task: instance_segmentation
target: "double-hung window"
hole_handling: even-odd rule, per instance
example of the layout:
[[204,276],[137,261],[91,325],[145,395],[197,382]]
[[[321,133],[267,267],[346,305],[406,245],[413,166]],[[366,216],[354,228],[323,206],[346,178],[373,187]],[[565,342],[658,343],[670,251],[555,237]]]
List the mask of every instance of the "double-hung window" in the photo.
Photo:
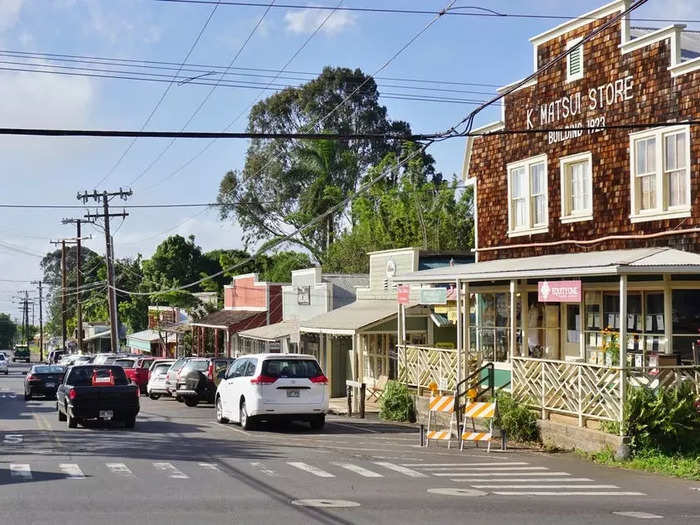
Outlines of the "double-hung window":
[[509,235],[514,236],[545,232],[548,227],[547,159],[544,154],[540,156],[509,164],[507,168],[508,174],[508,195]]
[[561,196],[561,222],[566,223],[588,220],[592,220],[592,156],[590,152],[587,152],[560,158]]
[[690,134],[688,126],[683,125],[675,127],[659,129],[630,134],[631,188],[631,221],[637,222],[690,216]]

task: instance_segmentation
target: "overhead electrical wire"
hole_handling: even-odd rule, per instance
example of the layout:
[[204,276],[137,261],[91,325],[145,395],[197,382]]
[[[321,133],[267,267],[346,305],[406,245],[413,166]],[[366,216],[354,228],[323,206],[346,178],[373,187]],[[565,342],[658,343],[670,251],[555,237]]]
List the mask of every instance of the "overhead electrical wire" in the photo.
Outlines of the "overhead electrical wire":
[[[217,1],[193,42],[181,64],[181,68],[187,62],[213,17],[218,7],[218,1]],[[168,94],[173,85],[176,81],[177,73],[169,82],[165,89],[144,122],[141,127],[142,132],[146,128]],[[123,152],[114,165],[110,169],[95,185],[95,187],[99,186],[111,176],[118,167],[129,152],[133,147],[136,141],[136,136]]]

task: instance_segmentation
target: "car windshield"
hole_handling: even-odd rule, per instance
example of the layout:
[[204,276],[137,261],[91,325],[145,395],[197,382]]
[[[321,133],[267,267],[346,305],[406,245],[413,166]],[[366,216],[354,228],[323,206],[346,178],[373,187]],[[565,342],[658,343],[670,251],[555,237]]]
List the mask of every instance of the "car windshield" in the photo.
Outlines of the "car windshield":
[[189,360],[185,359],[181,359],[173,364],[172,366],[172,370],[177,371],[183,368],[183,367],[187,362]]
[[124,386],[130,384],[122,368],[118,367],[104,366],[106,367],[94,366],[81,366],[72,368],[71,369],[66,383],[73,386],[92,386],[92,382],[93,372],[96,370],[111,370],[114,378],[114,384],[118,386]]
[[0,360],[4,360],[5,358],[5,354],[1,353],[0,354]]
[[149,359],[145,359],[141,361],[140,368],[149,368],[153,361],[154,360]]
[[268,359],[263,362],[262,375],[278,378],[310,378],[322,375],[320,367],[316,361],[312,359]]
[[135,360],[131,359],[117,359],[113,362],[116,366],[120,366],[123,368],[134,368],[135,362]]
[[61,366],[53,365],[48,365],[44,366],[34,366],[32,373],[41,374],[50,374],[63,373],[65,369]]
[[154,375],[164,374],[167,373],[167,372],[171,365],[169,364],[160,364],[162,365],[157,365],[155,366],[153,371]]
[[188,369],[192,369],[200,371],[206,371],[209,367],[209,360],[191,360],[187,362],[186,367]]

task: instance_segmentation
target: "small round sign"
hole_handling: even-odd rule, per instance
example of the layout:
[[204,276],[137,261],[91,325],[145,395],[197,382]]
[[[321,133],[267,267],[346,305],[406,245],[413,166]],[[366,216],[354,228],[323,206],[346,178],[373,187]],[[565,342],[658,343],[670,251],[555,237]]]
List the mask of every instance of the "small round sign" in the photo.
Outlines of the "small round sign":
[[451,496],[474,497],[487,495],[487,492],[482,491],[473,489],[463,488],[434,488],[426,490],[428,493]]
[[360,504],[356,502],[346,500],[324,499],[300,499],[298,500],[293,500],[292,504],[300,506],[323,508],[347,508],[360,506]]

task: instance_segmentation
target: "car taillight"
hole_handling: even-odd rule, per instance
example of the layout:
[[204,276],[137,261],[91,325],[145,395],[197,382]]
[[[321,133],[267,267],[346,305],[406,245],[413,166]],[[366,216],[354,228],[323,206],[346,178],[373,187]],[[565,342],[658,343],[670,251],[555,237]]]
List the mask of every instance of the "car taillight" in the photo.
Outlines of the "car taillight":
[[75,389],[71,388],[69,391],[68,395],[69,399],[74,400],[77,396],[77,392]]
[[312,383],[323,384],[328,384],[328,380],[326,376],[322,374],[321,375],[309,378]]
[[30,375],[27,376],[27,381],[31,382],[34,381],[38,381],[39,379],[39,378],[30,374]]
[[251,379],[250,382],[253,384],[270,384],[274,383],[277,379],[277,378],[269,376],[261,375]]
[[207,373],[209,380],[213,381],[214,377],[214,365],[212,362],[209,366]]

